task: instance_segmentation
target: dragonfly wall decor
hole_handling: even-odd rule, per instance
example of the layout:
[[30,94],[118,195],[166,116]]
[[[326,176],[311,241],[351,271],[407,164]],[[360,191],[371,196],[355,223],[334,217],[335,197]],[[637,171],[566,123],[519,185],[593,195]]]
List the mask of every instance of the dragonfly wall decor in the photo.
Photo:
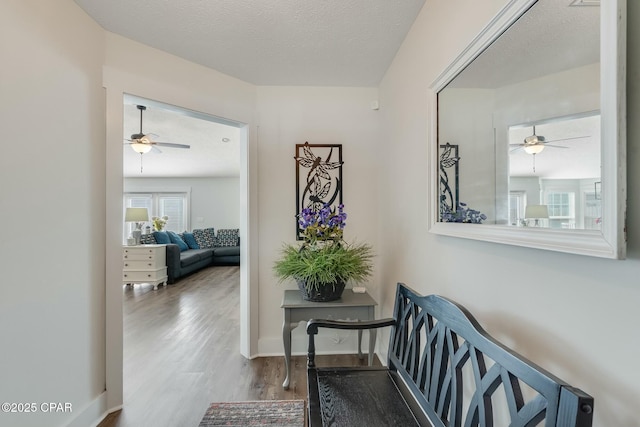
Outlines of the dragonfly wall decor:
[[296,162],[296,234],[298,240],[302,239],[297,220],[297,216],[303,209],[308,208],[315,211],[319,210],[326,204],[342,203],[342,144],[310,144],[306,142],[302,144],[296,144],[295,158]]

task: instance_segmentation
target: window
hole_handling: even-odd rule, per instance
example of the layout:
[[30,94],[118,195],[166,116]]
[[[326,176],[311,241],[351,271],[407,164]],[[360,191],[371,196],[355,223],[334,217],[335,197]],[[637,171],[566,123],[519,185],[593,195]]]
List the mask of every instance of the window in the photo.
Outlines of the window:
[[575,215],[575,194],[568,192],[549,192],[547,195],[547,203],[549,215],[550,218],[562,218],[573,219]]
[[[157,192],[131,192],[124,194],[124,207],[146,207],[149,213],[149,220],[153,216],[168,216],[169,219],[164,230],[174,231],[178,233],[189,229],[189,217],[188,213],[189,199],[189,192],[173,192],[169,193]],[[124,240],[130,235],[133,227],[132,223],[125,223],[124,232]],[[151,221],[147,225],[151,226]]]

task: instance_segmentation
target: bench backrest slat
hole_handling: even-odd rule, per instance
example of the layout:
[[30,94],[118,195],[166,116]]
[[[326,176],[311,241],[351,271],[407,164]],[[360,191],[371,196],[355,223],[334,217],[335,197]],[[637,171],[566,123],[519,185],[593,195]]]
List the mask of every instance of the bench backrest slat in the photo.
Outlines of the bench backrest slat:
[[591,426],[593,399],[585,393],[570,386],[561,380],[503,345],[491,337],[465,308],[454,302],[436,295],[421,296],[402,284],[398,284],[394,312],[396,322],[389,345],[388,368],[397,371],[435,426],[490,427],[494,425],[562,427]]

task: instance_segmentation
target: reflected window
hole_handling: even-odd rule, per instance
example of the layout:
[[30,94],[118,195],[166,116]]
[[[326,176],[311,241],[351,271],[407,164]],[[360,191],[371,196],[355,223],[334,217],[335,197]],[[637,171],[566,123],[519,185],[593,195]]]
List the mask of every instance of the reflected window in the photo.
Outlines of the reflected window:
[[549,214],[549,228],[557,228],[572,229],[576,228],[575,215],[575,193],[571,192],[549,192],[546,196],[546,202]]

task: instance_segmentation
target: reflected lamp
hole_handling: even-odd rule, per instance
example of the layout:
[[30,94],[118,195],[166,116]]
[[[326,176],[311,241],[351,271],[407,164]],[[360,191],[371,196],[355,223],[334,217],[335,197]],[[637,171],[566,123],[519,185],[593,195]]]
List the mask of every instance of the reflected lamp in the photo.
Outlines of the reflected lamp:
[[545,219],[549,218],[548,209],[548,205],[527,205],[525,209],[525,219],[535,219],[535,227],[539,227],[539,219]]

